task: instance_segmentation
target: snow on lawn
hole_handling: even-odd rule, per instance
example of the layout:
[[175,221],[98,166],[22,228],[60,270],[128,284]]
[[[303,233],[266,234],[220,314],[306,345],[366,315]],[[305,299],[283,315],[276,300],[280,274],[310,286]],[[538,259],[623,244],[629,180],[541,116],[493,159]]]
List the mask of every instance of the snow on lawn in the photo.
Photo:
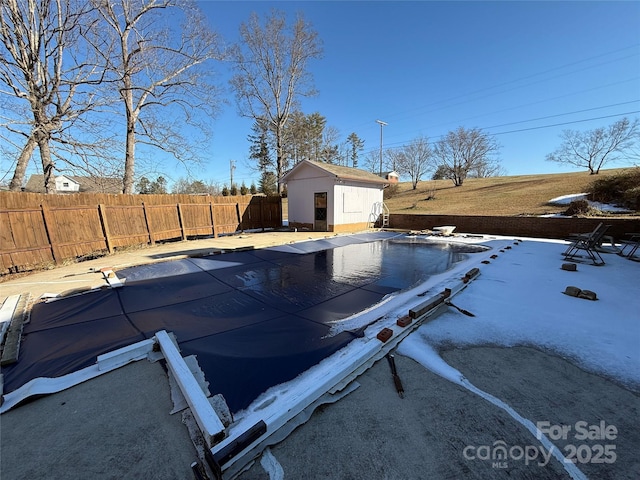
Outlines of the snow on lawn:
[[548,203],[558,205],[569,205],[572,201],[583,200],[587,200],[588,193],[578,193],[580,194],[563,195],[550,200]]
[[569,205],[572,201],[583,200],[587,200],[591,207],[601,211],[612,212],[630,212],[630,210],[625,208],[603,203],[591,201],[587,199],[588,193],[581,193],[577,194],[573,194],[561,196],[552,199],[548,201],[549,204],[565,206],[563,205]]

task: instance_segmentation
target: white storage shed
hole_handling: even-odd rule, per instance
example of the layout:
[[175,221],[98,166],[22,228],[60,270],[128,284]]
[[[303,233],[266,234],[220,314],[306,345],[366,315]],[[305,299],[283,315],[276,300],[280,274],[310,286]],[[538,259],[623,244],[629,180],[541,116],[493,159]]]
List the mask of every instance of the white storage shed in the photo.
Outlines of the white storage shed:
[[388,181],[377,175],[363,170],[324,163],[305,160],[296,165],[281,179],[287,185],[288,201],[288,221],[290,227],[332,232],[351,231],[365,229],[379,218],[383,211],[383,188],[388,185]]

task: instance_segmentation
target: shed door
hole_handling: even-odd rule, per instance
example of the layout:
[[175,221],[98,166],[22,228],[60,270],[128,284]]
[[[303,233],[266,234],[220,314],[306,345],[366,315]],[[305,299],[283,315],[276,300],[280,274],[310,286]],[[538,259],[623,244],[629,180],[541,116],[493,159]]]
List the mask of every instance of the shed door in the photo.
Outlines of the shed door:
[[327,231],[327,192],[323,192],[319,193],[314,193],[314,231]]

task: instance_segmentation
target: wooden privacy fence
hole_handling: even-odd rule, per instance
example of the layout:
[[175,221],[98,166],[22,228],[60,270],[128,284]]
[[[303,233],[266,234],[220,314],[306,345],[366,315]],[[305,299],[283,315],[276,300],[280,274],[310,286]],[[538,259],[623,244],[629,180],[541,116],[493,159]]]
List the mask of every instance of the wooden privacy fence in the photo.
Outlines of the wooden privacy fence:
[[[133,245],[148,244],[169,240],[226,234],[238,231],[282,227],[281,201],[279,197],[243,196],[229,197],[150,195],[92,195],[88,194],[70,195],[40,196],[41,204],[33,205],[37,197],[24,197],[24,205],[19,208],[12,206],[19,203],[21,193],[1,193],[0,198],[0,274],[4,274],[30,270],[45,265],[97,254]],[[74,206],[68,197],[78,197]],[[92,200],[104,200],[104,203],[88,203]],[[178,203],[167,203],[168,199],[178,199]],[[138,202],[133,204],[131,196]]]

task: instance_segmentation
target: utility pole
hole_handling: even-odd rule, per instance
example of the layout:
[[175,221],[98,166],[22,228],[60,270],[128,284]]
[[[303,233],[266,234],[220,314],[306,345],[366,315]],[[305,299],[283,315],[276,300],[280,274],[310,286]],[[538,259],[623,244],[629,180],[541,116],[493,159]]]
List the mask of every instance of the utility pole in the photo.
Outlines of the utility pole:
[[233,173],[236,167],[235,166],[235,160],[230,160],[230,188],[233,188]]
[[382,176],[383,150],[383,126],[389,125],[387,123],[380,120],[376,120],[377,123],[380,124],[380,161],[379,176]]

